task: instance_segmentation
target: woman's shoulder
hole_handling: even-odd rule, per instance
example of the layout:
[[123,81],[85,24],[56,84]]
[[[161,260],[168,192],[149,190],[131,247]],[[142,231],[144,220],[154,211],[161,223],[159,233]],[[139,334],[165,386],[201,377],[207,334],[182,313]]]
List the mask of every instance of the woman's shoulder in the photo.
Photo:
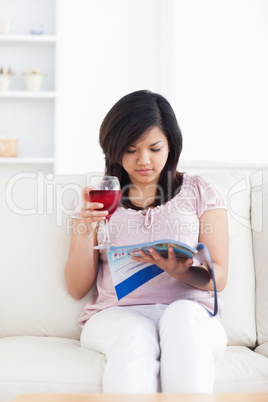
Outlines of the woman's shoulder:
[[205,211],[211,209],[222,208],[226,209],[225,202],[224,198],[221,192],[215,183],[209,178],[205,176],[197,175],[190,175],[184,172],[183,179],[182,190],[181,194],[187,198],[193,198],[196,206],[196,211],[199,216]]
[[209,186],[213,187],[215,185],[211,179],[205,176],[199,175],[191,175],[185,172],[184,174],[183,172],[183,180],[182,187],[188,186],[187,187],[191,186],[193,188],[197,188],[195,189],[201,188],[205,188]]
[[200,175],[191,175],[187,173],[183,173],[182,176],[182,183],[174,198],[175,200],[179,200],[180,198],[191,197],[197,198],[205,191],[209,188],[213,188],[214,187],[214,183],[209,179]]

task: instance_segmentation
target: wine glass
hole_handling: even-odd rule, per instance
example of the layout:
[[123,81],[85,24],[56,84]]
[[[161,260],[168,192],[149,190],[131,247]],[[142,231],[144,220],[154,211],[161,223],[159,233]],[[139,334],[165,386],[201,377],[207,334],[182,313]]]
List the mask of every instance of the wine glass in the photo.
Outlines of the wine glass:
[[88,201],[102,203],[104,207],[99,210],[109,211],[104,222],[104,237],[102,243],[94,247],[94,249],[108,249],[111,245],[109,233],[109,220],[111,216],[117,208],[119,204],[121,196],[121,190],[119,181],[117,177],[113,176],[95,176],[90,178],[90,184],[89,184],[92,189],[88,195]]

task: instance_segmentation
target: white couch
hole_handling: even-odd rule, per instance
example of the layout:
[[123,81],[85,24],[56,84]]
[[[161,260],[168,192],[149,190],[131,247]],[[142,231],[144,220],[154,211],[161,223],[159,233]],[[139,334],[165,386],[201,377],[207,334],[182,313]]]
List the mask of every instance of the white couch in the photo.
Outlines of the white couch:
[[[0,184],[0,387],[0,402],[7,402],[19,394],[38,392],[101,392],[101,380],[106,357],[93,351],[81,349],[79,344],[80,328],[76,323],[88,297],[78,301],[72,298],[67,292],[64,280],[64,268],[68,253],[70,237],[70,211],[72,202],[77,193],[87,184],[87,176],[54,176],[39,174],[14,175],[9,181],[2,180]],[[229,282],[222,295],[224,305],[222,320],[228,335],[229,345],[226,353],[216,355],[216,375],[215,392],[268,391],[268,170],[257,170],[247,173],[235,169],[231,171],[222,170],[202,172],[202,175],[212,178],[222,191],[226,199],[229,213],[230,248]]]

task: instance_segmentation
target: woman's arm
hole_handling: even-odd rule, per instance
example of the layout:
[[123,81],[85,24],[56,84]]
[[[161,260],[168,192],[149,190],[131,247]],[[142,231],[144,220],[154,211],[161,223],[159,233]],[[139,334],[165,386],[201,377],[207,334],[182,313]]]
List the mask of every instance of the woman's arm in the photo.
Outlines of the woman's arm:
[[[205,244],[208,248],[210,252],[212,258],[214,269],[216,282],[218,291],[222,291],[227,284],[228,276],[229,245],[228,224],[227,211],[224,209],[213,209],[215,210],[210,210],[203,213],[199,220],[200,226],[199,241]],[[210,286],[212,291],[213,288],[211,280]]]
[[[229,238],[228,237],[228,222],[226,209],[215,209],[213,210],[205,211],[199,219],[199,242],[204,243],[208,248],[212,258],[217,288],[219,292],[223,290],[227,284],[228,274]],[[178,275],[177,278],[190,285],[203,290],[213,290],[213,284],[212,280],[209,276],[206,268],[202,266],[198,267],[191,266],[187,271]]]
[[90,289],[95,279],[97,271],[98,259],[99,255],[98,250],[93,250],[93,248],[96,243],[96,230],[89,231],[86,224],[81,219],[73,219],[72,223],[71,240],[69,256],[65,268],[65,279],[68,291],[75,299],[81,299]]
[[85,296],[93,284],[96,277],[98,264],[99,254],[98,250],[94,250],[94,247],[97,243],[97,227],[96,223],[99,221],[105,220],[105,217],[108,213],[108,211],[99,211],[98,208],[102,208],[103,204],[87,202],[86,197],[91,188],[84,188],[82,195],[81,219],[72,219],[72,223],[71,240],[69,256],[65,268],[65,279],[68,291],[74,298],[79,299]]

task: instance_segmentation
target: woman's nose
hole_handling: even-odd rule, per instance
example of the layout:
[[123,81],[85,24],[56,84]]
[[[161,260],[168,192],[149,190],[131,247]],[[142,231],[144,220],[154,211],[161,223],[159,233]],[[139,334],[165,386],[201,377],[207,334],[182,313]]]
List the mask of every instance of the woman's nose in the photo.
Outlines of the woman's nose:
[[146,165],[150,163],[150,158],[148,152],[144,151],[142,153],[141,151],[138,155],[137,163],[140,165]]

